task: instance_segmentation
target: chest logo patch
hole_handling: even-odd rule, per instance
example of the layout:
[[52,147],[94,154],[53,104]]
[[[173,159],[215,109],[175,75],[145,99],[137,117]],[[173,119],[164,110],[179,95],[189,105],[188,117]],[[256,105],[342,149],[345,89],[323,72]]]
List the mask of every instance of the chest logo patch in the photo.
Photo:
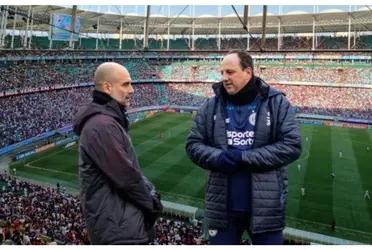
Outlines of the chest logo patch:
[[219,230],[207,230],[209,231],[209,235],[212,237],[215,237],[217,235],[218,231]]
[[256,117],[256,113],[251,113],[253,114],[250,114],[249,118],[249,122],[253,127],[255,125]]

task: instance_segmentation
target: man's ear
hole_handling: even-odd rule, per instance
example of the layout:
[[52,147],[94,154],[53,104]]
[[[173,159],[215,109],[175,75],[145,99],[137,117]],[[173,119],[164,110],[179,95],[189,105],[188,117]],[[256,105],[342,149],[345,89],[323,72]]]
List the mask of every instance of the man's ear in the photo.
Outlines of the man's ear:
[[253,71],[251,67],[247,67],[247,68],[243,70],[245,71],[249,74],[252,75]]
[[112,87],[111,83],[110,83],[106,81],[103,83],[102,84],[102,91],[105,93],[110,94],[111,92]]

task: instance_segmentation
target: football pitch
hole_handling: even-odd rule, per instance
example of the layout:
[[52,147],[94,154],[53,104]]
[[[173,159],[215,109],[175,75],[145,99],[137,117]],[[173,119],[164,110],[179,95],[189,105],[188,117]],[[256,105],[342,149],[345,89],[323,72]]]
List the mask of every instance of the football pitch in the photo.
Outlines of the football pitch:
[[[335,128],[306,125],[301,126],[303,149],[300,159],[290,165],[289,172],[289,194],[287,206],[287,226],[328,235],[372,244],[372,200],[364,197],[365,189],[372,193],[372,132],[365,129]],[[193,164],[187,157],[185,151],[185,139],[191,127],[191,114],[160,113],[152,117],[139,122],[131,126],[130,132],[143,172],[155,185],[162,195],[162,199],[204,208],[203,201],[207,172]],[[77,145],[69,148],[59,147],[15,163],[10,168],[17,168],[17,175],[33,179],[55,185],[58,181],[62,185],[78,190]],[[336,226],[336,230],[332,232],[331,225],[334,219]],[[304,196],[301,192],[302,187],[305,192]]]

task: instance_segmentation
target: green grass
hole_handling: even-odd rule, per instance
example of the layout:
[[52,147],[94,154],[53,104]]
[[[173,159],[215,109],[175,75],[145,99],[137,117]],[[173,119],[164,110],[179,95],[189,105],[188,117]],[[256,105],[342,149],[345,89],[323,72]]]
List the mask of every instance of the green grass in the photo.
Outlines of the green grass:
[[[287,225],[293,227],[338,237],[372,244],[372,200],[364,200],[363,195],[367,188],[372,194],[372,151],[367,151],[366,146],[372,147],[372,131],[357,129],[322,127],[318,126],[302,125],[301,130],[303,141],[303,152],[299,160],[293,163],[289,169],[289,194],[287,206]],[[203,208],[204,204],[203,199],[207,172],[193,164],[187,157],[184,149],[186,137],[191,125],[191,116],[187,114],[163,113],[139,122],[131,126],[130,133],[142,168],[145,174],[155,185],[162,194],[163,199]],[[68,187],[78,189],[77,166],[77,146],[67,149],[63,148],[56,148],[16,163],[10,167],[16,167],[19,175],[54,184],[59,182]],[[336,231],[332,233],[331,224],[333,218],[336,222]],[[305,188],[306,196],[301,196],[301,187]],[[343,152],[343,157],[339,158],[339,151]],[[335,172],[335,179],[330,175]],[[299,171],[298,164],[302,165]]]

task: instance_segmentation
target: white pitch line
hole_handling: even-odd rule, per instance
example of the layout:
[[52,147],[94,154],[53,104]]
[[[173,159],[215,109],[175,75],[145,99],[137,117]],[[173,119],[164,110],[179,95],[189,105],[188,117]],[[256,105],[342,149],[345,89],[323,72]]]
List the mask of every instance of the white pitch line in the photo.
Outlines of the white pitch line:
[[37,167],[32,165],[28,163],[26,163],[25,166],[30,168],[35,169],[43,170],[49,172],[58,173],[68,175],[75,176],[77,177],[78,175],[77,174],[65,172],[57,170],[43,168],[41,167]]
[[51,154],[47,154],[46,156],[38,158],[32,161],[28,162],[29,164],[34,163],[41,160],[45,159],[58,154],[65,151],[70,150],[70,148],[62,148],[64,149],[55,152]]

